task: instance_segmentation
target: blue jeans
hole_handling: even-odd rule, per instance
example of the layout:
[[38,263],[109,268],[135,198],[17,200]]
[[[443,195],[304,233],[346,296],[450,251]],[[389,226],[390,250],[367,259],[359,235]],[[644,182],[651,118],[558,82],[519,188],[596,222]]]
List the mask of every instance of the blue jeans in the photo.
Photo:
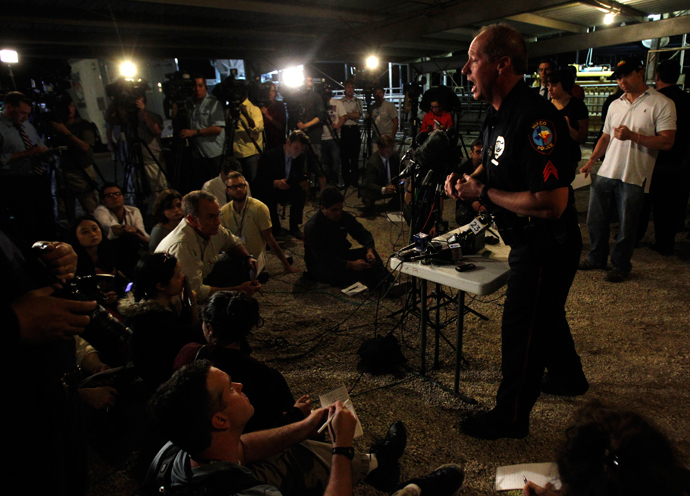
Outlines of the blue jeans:
[[337,186],[339,183],[339,179],[341,163],[340,156],[340,150],[338,144],[335,140],[332,139],[328,140],[322,140],[321,145],[321,152],[322,164],[324,168],[328,182],[333,186]]
[[611,255],[612,267],[627,276],[632,269],[631,258],[635,247],[637,226],[639,217],[644,201],[644,191],[643,187],[604,177],[593,175],[590,193],[587,227],[589,232],[591,248],[588,257],[591,263],[602,268],[606,266],[609,250],[609,240],[611,216],[615,208],[618,212],[619,224],[619,231]]

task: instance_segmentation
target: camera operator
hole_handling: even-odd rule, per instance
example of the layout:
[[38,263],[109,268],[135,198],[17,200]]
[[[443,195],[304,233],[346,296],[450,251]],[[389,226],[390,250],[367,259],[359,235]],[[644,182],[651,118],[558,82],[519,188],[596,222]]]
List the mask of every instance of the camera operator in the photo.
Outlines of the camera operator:
[[314,174],[317,179],[320,190],[324,189],[326,185],[326,176],[320,168],[318,162],[321,156],[321,139],[323,130],[321,121],[326,119],[324,106],[322,97],[313,89],[313,81],[311,77],[308,77],[305,89],[299,93],[299,97],[298,120],[296,124],[297,129],[303,131],[309,138],[312,153],[306,153],[307,161],[307,167],[310,174]]
[[190,129],[182,129],[179,134],[179,138],[188,139],[196,145],[192,153],[194,158],[192,166],[190,190],[200,189],[206,180],[218,176],[223,158],[223,147],[225,139],[225,116],[222,104],[213,96],[208,94],[205,78],[201,74],[194,77],[196,84],[192,103],[193,108],[190,114]]
[[52,150],[45,147],[35,128],[28,121],[32,108],[32,101],[21,92],[9,92],[4,98],[4,108],[0,118],[0,206],[10,212],[16,223],[16,227],[27,240],[49,239],[55,235],[55,221],[53,213],[53,202],[50,189],[50,180],[44,164]]
[[276,99],[277,93],[277,89],[275,83],[270,83],[270,87],[268,93],[268,101],[265,105],[261,106],[265,127],[266,135],[266,151],[283,145],[286,138],[286,124],[287,120],[285,106],[283,102]]
[[149,182],[151,197],[154,201],[160,192],[168,188],[168,184],[165,174],[165,163],[162,148],[161,136],[163,129],[163,120],[161,116],[146,109],[147,100],[145,95],[135,100],[135,105],[138,110],[137,114],[138,122],[138,136],[146,146],[142,147],[142,151],[144,166]]
[[[47,271],[30,262],[30,245],[22,243],[20,235],[3,225],[0,229],[0,270],[3,275],[3,283],[0,287],[0,311],[9,348],[7,355],[10,359],[9,370],[14,371],[6,400],[12,403],[8,426],[21,435],[6,437],[7,460],[6,473],[21,484],[22,494],[48,494],[63,495],[86,494],[86,448],[83,433],[82,404],[79,400],[74,335],[82,333],[90,321],[89,314],[97,308],[94,301],[75,301],[54,297],[55,289]],[[74,277],[78,258],[73,249],[65,243],[45,243],[42,259],[54,275],[65,281]]]
[[56,173],[58,213],[59,220],[71,222],[75,219],[75,200],[78,200],[83,210],[87,213],[92,214],[99,204],[95,170],[93,166],[92,148],[95,142],[95,138],[90,122],[81,119],[74,103],[69,95],[64,95],[56,107],[56,113],[62,122],[51,122],[51,127],[57,135],[56,141],[59,146],[68,147],[60,156],[60,167]]
[[259,158],[264,149],[263,135],[264,125],[262,111],[251,102],[248,97],[248,91],[246,87],[241,87],[242,102],[239,106],[240,114],[238,118],[234,135],[233,148],[235,158],[240,162],[243,173],[250,185],[253,186],[256,178],[258,166]]

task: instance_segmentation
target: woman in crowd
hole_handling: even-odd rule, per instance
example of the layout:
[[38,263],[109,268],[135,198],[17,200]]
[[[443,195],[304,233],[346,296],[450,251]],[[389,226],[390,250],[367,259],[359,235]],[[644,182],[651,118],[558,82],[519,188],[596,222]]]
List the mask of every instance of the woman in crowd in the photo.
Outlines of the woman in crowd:
[[303,396],[296,402],[284,377],[276,370],[249,356],[250,349],[246,339],[252,329],[258,325],[260,320],[258,301],[240,292],[222,291],[213,294],[207,301],[202,312],[204,334],[209,344],[205,346],[193,343],[184,347],[175,361],[175,370],[198,359],[209,359],[217,367],[232,377],[233,382],[243,383],[243,390],[254,407],[255,413],[247,424],[243,432],[249,432],[271,428],[299,421],[306,417],[311,412],[311,403],[308,396]]
[[132,290],[120,303],[119,309],[132,333],[129,344],[132,361],[149,389],[153,391],[159,385],[170,377],[173,371],[173,362],[177,354],[184,345],[192,341],[203,342],[203,336],[200,329],[196,304],[196,297],[191,290],[183,292],[185,280],[176,257],[163,253],[146,254],[135,267]]
[[153,212],[154,219],[156,223],[151,232],[149,240],[149,251],[154,252],[160,241],[168,235],[178,225],[182,218],[183,214],[181,205],[182,195],[174,189],[168,189],[161,192],[154,203]]
[[586,405],[576,413],[574,423],[566,430],[566,441],[557,460],[562,489],[557,490],[550,484],[543,488],[530,482],[523,489],[523,495],[552,496],[645,496],[653,494],[668,496],[678,496],[690,494],[690,484],[689,472],[679,464],[675,451],[667,437],[637,413],[603,405],[595,400]]
[[581,158],[581,153],[580,146],[586,142],[588,134],[589,118],[588,108],[582,100],[572,97],[571,93],[574,82],[570,73],[566,70],[561,69],[552,73],[549,77],[548,91],[554,105],[565,118],[569,126],[569,136],[573,150],[574,158],[578,163]]
[[70,225],[68,242],[71,244],[78,256],[78,262],[76,276],[93,276],[101,274],[114,275],[111,285],[102,282],[98,285],[105,296],[104,304],[109,305],[117,300],[117,289],[121,284],[123,276],[118,273],[116,265],[116,253],[112,243],[105,237],[99,222],[92,215],[84,215],[74,220]]

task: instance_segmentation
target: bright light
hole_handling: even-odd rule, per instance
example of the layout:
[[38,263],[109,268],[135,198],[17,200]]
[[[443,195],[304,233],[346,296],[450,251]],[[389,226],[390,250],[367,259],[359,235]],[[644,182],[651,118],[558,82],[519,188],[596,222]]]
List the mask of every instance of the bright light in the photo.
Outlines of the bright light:
[[4,49],[5,50],[0,50],[0,60],[4,63],[10,64],[14,63],[18,63],[18,55],[17,51]]
[[373,55],[369,56],[366,60],[366,67],[369,69],[375,69],[377,68],[379,64],[379,58]]
[[121,63],[120,68],[120,74],[126,78],[130,78],[134,77],[137,73],[136,66],[130,61],[126,61]]
[[303,84],[305,79],[303,69],[303,65],[300,66],[289,68],[282,71],[282,79],[285,84],[290,87],[298,87]]
[[604,23],[608,25],[608,24],[612,24],[614,22],[615,14],[611,13],[607,13],[604,18]]

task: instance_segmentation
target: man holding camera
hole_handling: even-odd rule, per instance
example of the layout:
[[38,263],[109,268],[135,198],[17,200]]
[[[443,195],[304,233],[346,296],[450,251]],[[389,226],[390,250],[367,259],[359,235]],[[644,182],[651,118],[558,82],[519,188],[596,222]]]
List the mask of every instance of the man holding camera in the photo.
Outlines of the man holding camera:
[[206,180],[218,176],[223,158],[225,135],[225,116],[222,104],[213,96],[208,94],[206,81],[203,76],[199,75],[194,77],[196,83],[190,116],[190,129],[182,129],[179,134],[179,138],[190,140],[195,146],[193,152],[193,169],[190,175],[192,179],[191,189],[200,189]]

